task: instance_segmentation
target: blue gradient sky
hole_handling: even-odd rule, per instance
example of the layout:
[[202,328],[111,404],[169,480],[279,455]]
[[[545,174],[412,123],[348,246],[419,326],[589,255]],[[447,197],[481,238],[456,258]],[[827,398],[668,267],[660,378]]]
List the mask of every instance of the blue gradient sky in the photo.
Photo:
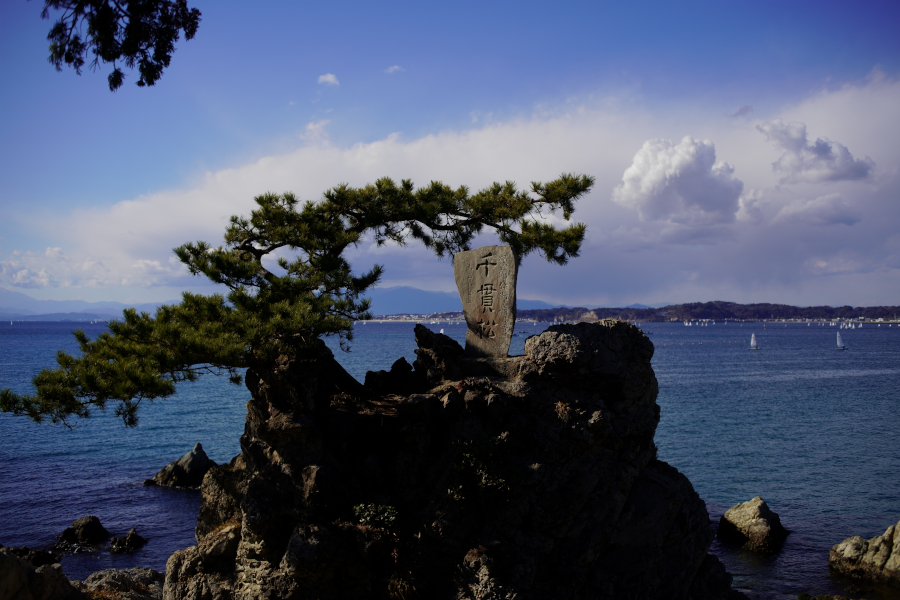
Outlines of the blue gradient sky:
[[[178,44],[171,66],[154,88],[138,89],[131,74],[115,95],[106,88],[107,70],[57,73],[46,59],[49,22],[39,19],[43,2],[14,0],[0,8],[0,286],[40,298],[136,301],[172,300],[183,289],[206,289],[170,260],[172,246],[195,238],[218,242],[228,214],[249,212],[254,194],[291,189],[310,199],[341,181],[360,186],[381,176],[481,187],[495,180],[548,180],[565,170],[595,174],[598,185],[575,214],[590,226],[583,255],[563,269],[529,258],[520,274],[521,296],[583,304],[713,300],[807,304],[900,304],[900,83],[900,5],[894,2],[809,2],[423,3],[190,2],[204,13],[196,39]],[[388,267],[384,284],[450,290],[453,269],[415,249],[373,249],[363,245],[353,255],[361,270],[378,261]],[[832,159],[815,154],[819,137]]]

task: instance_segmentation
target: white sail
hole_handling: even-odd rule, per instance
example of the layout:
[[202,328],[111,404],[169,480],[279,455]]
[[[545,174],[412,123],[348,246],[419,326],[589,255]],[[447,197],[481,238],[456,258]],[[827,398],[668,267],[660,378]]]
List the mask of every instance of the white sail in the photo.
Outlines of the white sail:
[[837,349],[839,350],[843,350],[847,347],[843,344],[841,337],[840,332],[837,332]]
[[758,345],[754,332],[751,336],[750,349],[758,350]]

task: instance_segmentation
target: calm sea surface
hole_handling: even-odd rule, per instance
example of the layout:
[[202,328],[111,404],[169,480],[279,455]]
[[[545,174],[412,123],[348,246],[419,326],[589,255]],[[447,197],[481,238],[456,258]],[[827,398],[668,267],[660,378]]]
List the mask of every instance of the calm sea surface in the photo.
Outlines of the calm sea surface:
[[[792,324],[719,324],[687,327],[682,324],[642,324],[657,348],[652,362],[660,383],[661,420],[656,437],[660,457],[688,476],[716,520],[732,505],[760,494],[792,532],[780,554],[764,558],[714,543],[712,550],[735,577],[735,586],[754,598],[796,598],[798,593],[841,593],[874,600],[900,597],[883,591],[854,587],[828,573],[828,548],[851,535],[875,536],[900,519],[900,327],[874,326],[840,331],[849,352],[835,351],[836,327]],[[226,462],[238,452],[249,392],[211,376],[182,387],[174,398],[142,407],[140,427],[127,429],[109,413],[81,422],[74,431],[0,413],[0,544],[46,548],[76,517],[93,514],[116,536],[133,527],[151,542],[132,555],[115,555],[106,551],[68,556],[61,562],[68,577],[80,580],[98,569],[143,566],[163,570],[169,554],[195,543],[193,531],[200,502],[199,492],[142,486],[142,481],[200,441],[213,461]],[[70,332],[80,326],[92,337],[103,330],[102,325],[49,322],[0,322],[0,387],[29,392],[31,376],[54,363],[56,350],[78,351]],[[413,324],[369,323],[357,326],[352,354],[335,351],[338,360],[360,381],[367,370],[387,369],[401,355],[414,360]],[[546,324],[520,324],[510,354],[522,354],[526,335],[544,330]],[[462,342],[464,325],[431,324]],[[756,334],[762,350],[748,351],[751,332]]]

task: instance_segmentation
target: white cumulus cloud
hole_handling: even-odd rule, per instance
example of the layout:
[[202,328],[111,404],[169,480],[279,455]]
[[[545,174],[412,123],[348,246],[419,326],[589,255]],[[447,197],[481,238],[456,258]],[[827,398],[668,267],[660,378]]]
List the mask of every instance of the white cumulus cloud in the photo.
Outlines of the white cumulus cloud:
[[757,125],[757,130],[764,134],[767,140],[772,142],[785,153],[773,165],[773,170],[782,175],[781,183],[798,183],[802,182],[815,183],[865,179],[869,177],[875,165],[871,158],[854,159],[847,147],[840,143],[819,137],[814,143],[808,143],[806,123],[792,122],[785,124],[780,118]]
[[318,83],[321,84],[333,85],[335,86],[339,85],[339,81],[335,75],[331,73],[326,73],[318,77]]
[[399,65],[394,65],[384,70],[385,74],[392,74],[405,71],[405,69]]
[[780,210],[776,217],[775,221],[787,221],[822,226],[841,224],[851,226],[859,222],[863,218],[860,210],[848,203],[846,199],[840,194],[830,194],[810,200],[800,200],[787,205]]
[[666,139],[647,140],[635,155],[631,166],[624,172],[621,183],[613,191],[613,201],[637,211],[642,221],[668,221],[684,225],[709,225],[734,221],[744,183],[733,176],[734,167],[726,162],[717,162],[714,144],[708,140],[698,141],[687,135],[677,145]]

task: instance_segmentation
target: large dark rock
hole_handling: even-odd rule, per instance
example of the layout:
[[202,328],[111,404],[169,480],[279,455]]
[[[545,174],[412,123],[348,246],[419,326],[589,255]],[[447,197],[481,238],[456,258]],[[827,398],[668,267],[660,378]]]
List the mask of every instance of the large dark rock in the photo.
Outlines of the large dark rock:
[[900,588],[900,523],[888,527],[884,534],[867,540],[859,536],[853,536],[832,547],[829,554],[830,569],[848,576]]
[[132,552],[140,548],[146,544],[149,541],[137,534],[136,530],[133,527],[125,536],[113,537],[111,540],[110,552]]
[[122,570],[110,569],[95,572],[82,582],[72,582],[79,590],[87,594],[88,598],[124,600],[162,600],[163,592],[164,574],[149,568],[131,568]]
[[97,516],[86,516],[75,520],[72,525],[64,530],[57,538],[59,541],[54,545],[54,549],[66,551],[71,550],[78,551],[86,548],[90,549],[94,546],[103,542],[109,538],[110,534],[103,526]]
[[200,443],[197,443],[193,449],[176,461],[168,464],[152,478],[144,481],[145,485],[157,485],[167,487],[199,487],[205,475],[216,463],[208,458]]
[[650,364],[654,346],[635,326],[609,319],[595,324],[561,325],[527,341],[524,357],[468,358],[451,339],[416,326],[417,358],[406,382],[370,376],[374,388],[363,387],[340,367],[324,344],[279,361],[273,370],[248,369],[245,380],[252,393],[239,457],[210,471],[204,480],[196,546],[174,553],[166,565],[166,599],[337,598],[618,598],[711,600],[742,597],[730,589],[731,578],[708,550],[714,536],[704,504],[682,473],[657,459],[653,438],[659,418],[657,381]]
[[73,586],[65,576],[59,563],[44,565],[36,568],[28,562],[12,553],[9,548],[0,548],[0,599],[7,600],[76,600],[82,597],[81,593]]
[[748,501],[737,504],[726,512],[719,524],[717,535],[725,542],[741,545],[743,549],[762,553],[778,552],[790,532],[781,525],[779,516],[769,508],[765,501],[758,496]]

